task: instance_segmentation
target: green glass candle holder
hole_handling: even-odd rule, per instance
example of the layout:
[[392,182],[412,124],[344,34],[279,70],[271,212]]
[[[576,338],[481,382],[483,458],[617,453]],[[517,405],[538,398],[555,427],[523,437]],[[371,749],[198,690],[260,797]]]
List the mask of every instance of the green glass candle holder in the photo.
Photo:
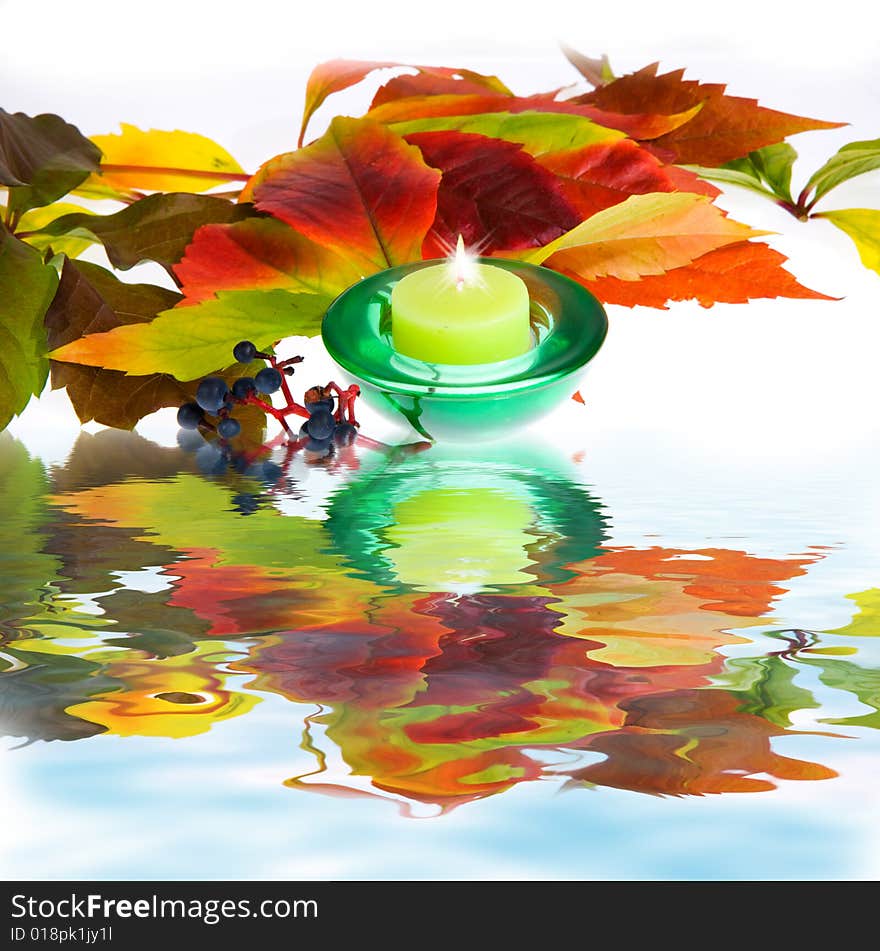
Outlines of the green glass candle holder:
[[456,442],[501,438],[543,416],[566,399],[578,388],[590,361],[600,349],[607,332],[607,317],[599,301],[577,282],[546,268],[516,261],[492,258],[479,261],[512,271],[525,282],[529,292],[533,346],[521,356],[492,363],[461,365],[428,363],[399,354],[391,344],[391,292],[395,284],[411,271],[439,263],[423,261],[391,268],[370,276],[352,286],[333,302],[323,320],[322,337],[329,354],[337,364],[360,384],[364,402],[386,418],[407,420],[417,432],[428,439]]

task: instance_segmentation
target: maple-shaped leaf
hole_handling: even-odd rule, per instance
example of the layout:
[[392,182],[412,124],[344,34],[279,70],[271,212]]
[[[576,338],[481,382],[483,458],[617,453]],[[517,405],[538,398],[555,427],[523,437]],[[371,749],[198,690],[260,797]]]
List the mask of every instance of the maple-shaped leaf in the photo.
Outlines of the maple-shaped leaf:
[[[120,326],[150,322],[160,311],[173,307],[180,297],[177,293],[151,285],[122,283],[107,270],[94,264],[66,260],[62,271],[58,291],[45,319],[50,349],[55,349],[90,334],[106,332]],[[163,407],[180,405],[193,397],[194,387],[182,384],[164,372],[132,377],[120,371],[52,361],[51,376],[53,389],[65,387],[74,409],[82,423],[92,420],[121,429],[130,429],[143,417]]]
[[415,66],[389,61],[368,61],[337,59],[318,64],[312,71],[307,82],[303,117],[298,143],[301,148],[309,121],[314,113],[330,95],[357,84],[373,71],[385,68],[407,68],[416,70],[419,76],[442,82],[463,82],[470,88],[487,89],[500,94],[510,94],[509,90],[497,77],[484,75],[471,70],[441,67]]
[[187,301],[196,302],[212,298],[217,291],[274,288],[336,296],[360,278],[360,270],[342,254],[313,241],[284,223],[272,218],[255,218],[228,225],[206,225],[198,230],[181,261],[174,269]]
[[334,118],[326,134],[305,148],[276,157],[263,165],[242,192],[242,200],[253,200],[257,208],[279,218],[315,242],[345,255],[365,274],[421,258],[421,246],[435,216],[440,173],[426,164],[418,149],[381,124],[366,119]]
[[[701,109],[700,103],[675,114],[644,113],[630,114],[615,113],[573,100],[555,100],[542,94],[527,97],[469,94],[452,95],[443,94],[388,101],[373,108],[367,114],[368,118],[390,125],[422,119],[468,116],[502,112],[511,114],[541,112],[575,116],[589,120],[606,129],[615,130],[636,139],[645,140],[658,138],[690,121]],[[433,128],[455,128],[437,124]]]
[[428,164],[442,172],[437,202],[437,215],[423,247],[423,257],[443,257],[461,235],[466,245],[487,253],[497,249],[520,249],[543,245],[574,227],[582,218],[563,195],[561,184],[552,173],[540,165],[516,143],[474,134],[444,131],[415,133],[407,137],[407,141],[417,146]]
[[84,196],[117,198],[128,195],[134,190],[169,192],[202,192],[225,182],[246,181],[248,177],[233,157],[217,143],[202,135],[186,131],[142,130],[131,124],[121,123],[121,133],[93,136],[90,140],[102,151],[101,169],[87,179],[75,192]]
[[615,277],[604,277],[593,280],[583,280],[562,266],[561,271],[580,281],[599,299],[607,304],[653,307],[666,310],[668,301],[695,300],[708,309],[715,303],[742,303],[759,298],[835,299],[800,284],[793,275],[782,267],[787,257],[762,242],[744,242],[730,245],[708,252],[687,265],[670,270],[661,275],[646,276],[637,281],[622,280]]
[[235,204],[221,198],[185,193],[172,193],[148,196],[114,214],[101,216],[88,213],[65,215],[45,226],[42,233],[46,236],[85,234],[101,242],[113,267],[128,269],[143,261],[154,261],[169,270],[181,258],[195,231],[206,223],[239,221],[254,213],[251,205]]
[[688,264],[708,251],[764,233],[729,218],[704,196],[687,193],[672,192],[629,196],[625,201],[597,213],[566,234],[541,248],[519,253],[516,257],[571,273],[587,280],[608,276],[634,281],[646,275],[655,275]]
[[0,224],[0,430],[4,429],[13,417],[22,411],[32,396],[41,392],[48,373],[43,317],[55,293],[58,281],[55,269],[43,263],[41,254],[9,233],[7,229]]
[[565,196],[584,219],[599,211],[625,200],[629,195],[653,192],[669,192],[679,190],[668,170],[656,157],[632,140],[624,139],[618,141],[603,143],[541,155],[539,160],[541,165],[553,172],[561,182]]
[[56,360],[123,371],[132,375],[167,373],[184,382],[202,377],[230,364],[233,346],[242,339],[250,339],[258,348],[267,347],[287,336],[316,334],[331,298],[311,293],[295,294],[276,289],[264,291],[238,291],[222,292],[214,299],[190,306],[180,306],[160,312],[153,320],[118,326],[106,332],[92,333],[72,341],[48,354]]
[[576,99],[581,102],[614,112],[630,113],[650,111],[662,114],[680,112],[698,105],[700,109],[688,122],[654,140],[652,146],[665,158],[678,163],[715,167],[782,140],[793,134],[810,130],[836,128],[843,124],[797,116],[759,106],[756,100],[726,95],[724,84],[704,84],[683,78],[684,69],[658,75],[658,64],[652,64],[636,72],[620,77]]

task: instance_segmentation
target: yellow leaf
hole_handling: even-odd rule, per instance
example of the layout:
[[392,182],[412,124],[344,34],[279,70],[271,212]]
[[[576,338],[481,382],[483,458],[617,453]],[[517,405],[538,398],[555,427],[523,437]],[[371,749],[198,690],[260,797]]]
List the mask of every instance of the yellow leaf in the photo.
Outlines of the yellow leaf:
[[142,130],[132,125],[121,123],[121,134],[96,135],[91,139],[102,151],[101,173],[89,177],[76,192],[94,197],[117,197],[132,190],[201,192],[229,181],[246,181],[248,177],[241,167],[227,151],[206,136],[182,131]]
[[95,243],[94,237],[85,235],[80,230],[60,237],[40,234],[43,229],[56,219],[68,214],[94,214],[94,212],[81,206],[63,202],[29,210],[23,215],[17,227],[17,236],[42,252],[51,246],[54,253],[63,253],[72,258],[76,258],[87,248]]
[[855,244],[864,266],[880,274],[880,210],[872,209],[845,209],[818,213],[816,217],[826,218],[851,238]]
[[662,274],[673,268],[684,266],[709,251],[769,232],[755,230],[724,215],[706,196],[673,192],[635,195],[618,204],[599,212],[547,245],[512,255],[536,264],[547,262],[548,267],[571,271],[588,281],[605,275],[631,281],[644,276]]

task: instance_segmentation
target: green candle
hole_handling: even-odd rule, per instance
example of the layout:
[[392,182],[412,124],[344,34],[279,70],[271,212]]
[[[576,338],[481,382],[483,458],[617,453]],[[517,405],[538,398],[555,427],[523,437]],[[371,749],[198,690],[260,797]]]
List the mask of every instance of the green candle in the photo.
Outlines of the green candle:
[[480,364],[505,360],[525,353],[531,346],[528,290],[523,280],[511,272],[499,267],[475,262],[464,253],[463,243],[460,237],[456,255],[445,263],[420,269],[407,275],[394,286],[391,296],[392,346],[401,354],[430,363],[453,364]]

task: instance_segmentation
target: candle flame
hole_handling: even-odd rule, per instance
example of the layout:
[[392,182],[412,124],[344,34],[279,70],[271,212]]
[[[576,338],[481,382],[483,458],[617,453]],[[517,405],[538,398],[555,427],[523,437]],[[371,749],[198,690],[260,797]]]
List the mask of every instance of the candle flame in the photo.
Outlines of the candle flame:
[[459,234],[454,253],[449,255],[448,262],[451,277],[457,289],[461,291],[465,285],[473,283],[476,275],[475,262],[475,257],[466,250],[463,237]]

